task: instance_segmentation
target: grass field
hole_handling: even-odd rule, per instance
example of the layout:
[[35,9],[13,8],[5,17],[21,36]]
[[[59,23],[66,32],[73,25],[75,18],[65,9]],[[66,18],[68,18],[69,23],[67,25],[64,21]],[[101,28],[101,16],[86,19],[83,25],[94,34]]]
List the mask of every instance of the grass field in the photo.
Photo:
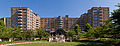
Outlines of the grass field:
[[22,44],[10,45],[8,46],[115,46],[113,45],[108,45],[100,43],[91,43],[85,42],[87,43],[75,42],[68,42],[62,43],[52,42],[48,43],[50,42],[43,42],[39,43],[30,43]]

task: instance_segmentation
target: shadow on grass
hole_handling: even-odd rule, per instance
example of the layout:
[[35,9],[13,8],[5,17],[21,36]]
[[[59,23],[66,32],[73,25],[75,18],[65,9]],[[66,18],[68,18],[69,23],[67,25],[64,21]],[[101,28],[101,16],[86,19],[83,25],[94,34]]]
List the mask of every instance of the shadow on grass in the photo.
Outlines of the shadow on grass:
[[120,46],[120,42],[112,42],[108,41],[110,42],[106,41],[108,42],[100,41],[95,41],[83,40],[78,40],[73,42],[82,42],[87,44],[81,44],[76,46]]
[[83,44],[79,44],[75,46],[116,46],[114,45],[109,45],[111,44],[107,45],[109,44],[97,43],[87,43]]

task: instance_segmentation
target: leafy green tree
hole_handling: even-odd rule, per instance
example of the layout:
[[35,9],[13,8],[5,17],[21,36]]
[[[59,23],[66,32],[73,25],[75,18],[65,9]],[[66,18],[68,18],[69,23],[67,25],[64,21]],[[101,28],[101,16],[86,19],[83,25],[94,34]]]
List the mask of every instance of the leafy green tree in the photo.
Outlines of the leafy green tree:
[[50,35],[49,33],[45,32],[46,31],[40,28],[36,30],[37,32],[37,33],[36,37],[40,38],[40,39],[44,37],[48,38]]
[[66,36],[69,37],[71,42],[72,42],[73,38],[74,40],[76,36],[76,32],[72,30],[68,31],[66,34]]
[[78,39],[82,38],[84,34],[82,32],[78,24],[77,23],[74,29],[74,30],[76,33],[76,38]]
[[3,21],[1,19],[0,22],[0,26],[6,27],[5,26],[5,25]]
[[85,37],[90,38],[94,38],[94,30],[89,23],[87,23],[84,30],[86,32]]
[[114,38],[117,38],[119,35],[120,37],[120,4],[116,5],[119,7],[119,9],[113,11],[112,14],[111,20],[115,23],[112,23],[115,25],[112,27],[114,30],[112,33]]
[[12,38],[12,33],[10,32],[12,32],[11,28],[7,28],[2,20],[1,22],[0,20],[0,38],[3,39],[7,39]]

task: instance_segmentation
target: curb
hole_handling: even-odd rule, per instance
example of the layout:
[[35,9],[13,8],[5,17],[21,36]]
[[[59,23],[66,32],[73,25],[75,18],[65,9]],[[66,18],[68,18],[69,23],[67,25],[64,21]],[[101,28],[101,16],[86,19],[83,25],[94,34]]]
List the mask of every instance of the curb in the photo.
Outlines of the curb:
[[46,41],[31,41],[29,42],[16,42],[10,43],[0,44],[0,46],[12,45],[16,44],[20,44],[31,43],[35,43],[44,42],[48,42]]

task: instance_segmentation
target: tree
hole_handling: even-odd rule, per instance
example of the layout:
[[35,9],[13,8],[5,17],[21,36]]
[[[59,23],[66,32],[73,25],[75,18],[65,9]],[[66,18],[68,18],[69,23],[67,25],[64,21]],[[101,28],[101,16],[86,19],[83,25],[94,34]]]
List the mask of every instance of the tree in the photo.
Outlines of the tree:
[[111,27],[115,30],[112,32],[114,38],[117,38],[119,35],[120,37],[120,4],[116,5],[119,7],[119,9],[113,11],[112,14],[111,20],[115,23],[113,23],[114,25],[114,27]]
[[12,32],[11,28],[7,28],[4,23],[4,22],[0,20],[0,38],[3,39],[8,40],[6,39],[12,38],[12,33],[10,32]]
[[76,38],[78,39],[82,38],[84,34],[82,32],[78,24],[77,23],[74,29],[74,30],[76,33]]
[[48,38],[50,35],[49,33],[45,32],[46,31],[40,28],[36,30],[37,32],[36,38],[37,37],[41,38],[40,39],[44,37]]
[[95,38],[93,37],[94,35],[94,30],[89,23],[87,23],[84,30],[86,33],[85,32],[85,37],[90,38]]
[[75,31],[71,30],[67,32],[66,35],[66,36],[70,38],[70,41],[71,43],[74,38],[75,40],[76,32]]

